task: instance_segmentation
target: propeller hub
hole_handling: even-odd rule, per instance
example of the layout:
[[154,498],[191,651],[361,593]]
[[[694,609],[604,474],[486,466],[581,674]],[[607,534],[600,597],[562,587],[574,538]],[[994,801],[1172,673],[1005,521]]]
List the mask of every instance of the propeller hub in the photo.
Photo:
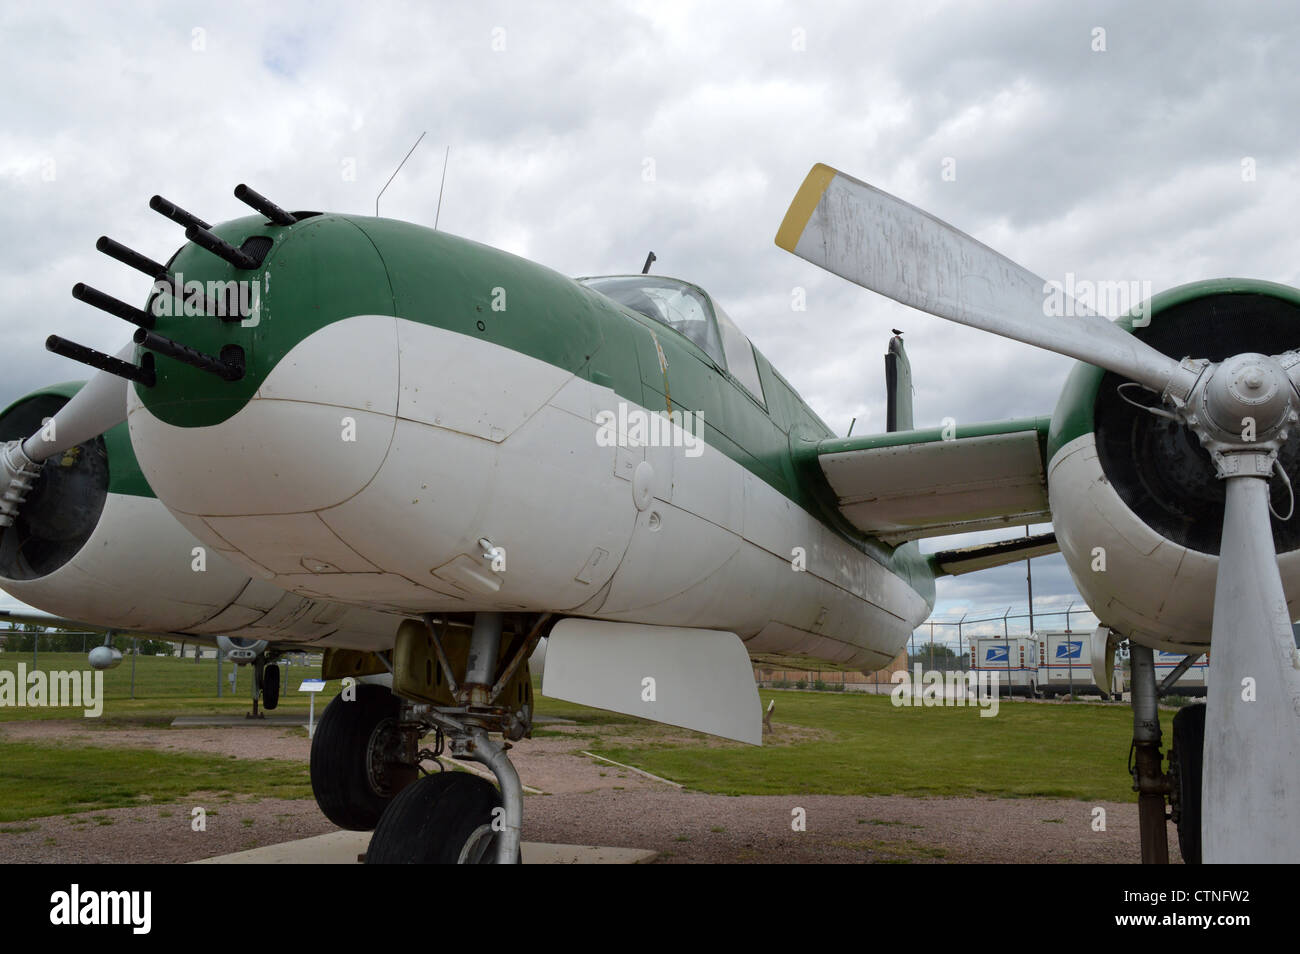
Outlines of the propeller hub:
[[1217,367],[1206,383],[1202,399],[1207,424],[1213,425],[1215,439],[1224,443],[1238,445],[1265,443],[1282,436],[1280,431],[1294,415],[1291,399],[1293,389],[1285,371],[1275,359],[1256,353],[1242,353],[1227,359]]

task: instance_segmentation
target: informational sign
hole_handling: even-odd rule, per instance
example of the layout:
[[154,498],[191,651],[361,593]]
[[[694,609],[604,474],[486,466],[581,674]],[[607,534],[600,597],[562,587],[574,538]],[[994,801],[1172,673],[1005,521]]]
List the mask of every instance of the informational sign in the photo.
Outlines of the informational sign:
[[310,738],[314,737],[314,706],[315,694],[323,690],[326,684],[324,680],[320,679],[304,679],[299,686],[299,692],[305,692],[310,694],[309,718],[308,733]]

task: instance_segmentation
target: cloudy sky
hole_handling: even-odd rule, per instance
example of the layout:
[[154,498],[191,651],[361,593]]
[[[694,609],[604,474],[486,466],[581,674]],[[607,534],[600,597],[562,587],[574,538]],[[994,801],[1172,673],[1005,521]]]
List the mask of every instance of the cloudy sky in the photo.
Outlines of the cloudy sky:
[[[1202,278],[1237,275],[1297,284],[1300,263],[1290,245],[1300,213],[1295,113],[1300,17],[1283,4],[1145,3],[556,3],[140,4],[129,14],[98,4],[6,4],[0,16],[7,104],[0,128],[0,227],[8,238],[0,269],[7,295],[0,317],[0,406],[43,384],[78,376],[71,363],[43,351],[52,331],[110,353],[126,341],[125,325],[70,298],[77,280],[135,302],[148,286],[93,250],[101,233],[162,260],[180,243],[180,230],[146,208],[157,192],[213,222],[245,213],[230,191],[244,181],[285,206],[373,214],[376,194],[421,132],[427,137],[382,198],[381,214],[433,224],[445,149],[452,148],[439,226],[575,275],[636,271],[653,248],[659,271],[706,286],[834,429],[884,430],[882,355],[891,327],[904,328],[915,375],[917,425],[1049,414],[1071,362],[910,311],[828,275],[778,249],[771,238],[810,165],[822,160],[929,210],[1049,279],[1148,281],[1155,290]],[[940,583],[938,617],[1025,606],[1023,565]],[[1034,561],[1036,608],[1076,598],[1060,557]],[[806,293],[806,311],[791,308],[796,288]]]

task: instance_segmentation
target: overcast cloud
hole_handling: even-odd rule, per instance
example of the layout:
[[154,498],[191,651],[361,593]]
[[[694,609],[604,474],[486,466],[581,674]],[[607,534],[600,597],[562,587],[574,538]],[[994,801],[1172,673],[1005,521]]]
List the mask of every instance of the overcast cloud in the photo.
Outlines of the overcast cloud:
[[[933,212],[1047,277],[1150,281],[1156,290],[1196,279],[1236,275],[1296,283],[1300,264],[1289,245],[1300,211],[1296,129],[1298,17],[1286,4],[1156,3],[747,3],[424,3],[136,4],[129,13],[103,4],[7,4],[0,16],[6,101],[0,132],[0,228],[8,238],[0,265],[7,300],[0,314],[0,406],[43,384],[80,376],[76,367],[42,349],[52,332],[112,353],[126,340],[124,325],[70,298],[77,280],[135,302],[148,284],[93,251],[101,233],[163,260],[182,242],[180,230],[146,208],[155,191],[214,222],[244,213],[230,190],[244,181],[284,206],[373,214],[375,195],[422,130],[429,135],[383,197],[381,214],[433,224],[445,147],[452,150],[439,226],[575,275],[635,271],[653,248],[658,271],[706,286],[834,429],[884,430],[883,353],[891,326],[904,329],[915,376],[917,425],[1049,414],[1071,362],[910,311],[828,275],[778,249],[771,241],[791,197],[812,163],[823,160]],[[936,616],[977,615],[1025,603],[1024,564],[941,583]],[[1058,556],[1034,561],[1035,606],[1076,598]],[[791,310],[793,289],[806,289],[807,311]],[[1254,160],[1255,180],[1243,182],[1244,159]],[[941,177],[945,159],[954,160],[955,180]]]

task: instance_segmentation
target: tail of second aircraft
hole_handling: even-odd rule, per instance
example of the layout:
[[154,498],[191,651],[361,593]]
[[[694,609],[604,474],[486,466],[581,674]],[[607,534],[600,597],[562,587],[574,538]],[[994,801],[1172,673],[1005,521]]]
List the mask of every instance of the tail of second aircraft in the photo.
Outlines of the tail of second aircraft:
[[907,357],[901,335],[897,333],[890,339],[885,359],[887,398],[887,431],[912,430],[913,424],[912,388],[910,362]]

